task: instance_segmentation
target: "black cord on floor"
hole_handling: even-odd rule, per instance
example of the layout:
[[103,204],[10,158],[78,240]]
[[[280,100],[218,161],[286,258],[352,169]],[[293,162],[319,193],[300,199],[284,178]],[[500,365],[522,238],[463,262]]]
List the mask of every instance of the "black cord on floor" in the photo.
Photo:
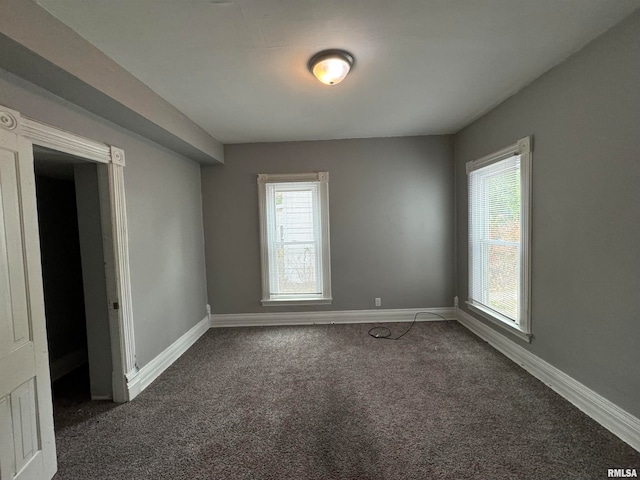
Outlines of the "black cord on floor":
[[446,321],[446,318],[438,314],[431,312],[417,312],[414,317],[413,321],[407,330],[400,335],[396,337],[391,337],[391,331],[388,327],[378,326],[372,327],[367,333],[374,338],[379,339],[394,340],[398,340],[407,334],[413,327],[416,322],[418,315],[423,314],[427,314],[436,316]]

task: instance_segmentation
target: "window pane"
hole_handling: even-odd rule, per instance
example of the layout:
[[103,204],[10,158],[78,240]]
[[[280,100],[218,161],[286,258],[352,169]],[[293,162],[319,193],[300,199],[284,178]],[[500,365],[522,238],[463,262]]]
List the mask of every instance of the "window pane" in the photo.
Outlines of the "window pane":
[[258,178],[261,242],[262,276],[262,305],[293,304],[330,304],[332,300],[331,296],[330,249],[329,243],[328,172],[315,172],[313,173],[281,174],[259,174]]
[[520,156],[515,156],[470,173],[470,295],[471,299],[488,307],[517,322],[519,318],[520,294],[520,258],[521,254],[520,239],[521,225]]
[[269,250],[271,274],[271,295],[279,295],[322,294],[322,278],[320,270],[320,240],[317,191],[317,184],[310,182],[288,182],[269,186],[273,188],[272,205],[273,214],[269,227]]
[[513,245],[504,245],[488,244],[488,263],[488,297],[487,306],[512,319],[518,319],[518,265],[519,261],[518,254],[518,247]]
[[303,244],[300,243],[296,244],[282,244],[277,246],[277,268],[278,276],[277,281],[279,294],[288,294],[309,293],[320,294],[321,290],[317,282],[316,261],[317,250],[315,243]]
[[314,241],[313,194],[312,190],[303,190],[301,191],[276,191],[276,231],[277,237],[276,241]]

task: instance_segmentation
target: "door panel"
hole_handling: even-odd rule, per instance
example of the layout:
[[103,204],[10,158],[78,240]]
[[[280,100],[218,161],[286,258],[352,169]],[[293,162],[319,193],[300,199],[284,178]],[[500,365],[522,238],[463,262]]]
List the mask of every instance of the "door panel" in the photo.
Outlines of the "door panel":
[[0,480],[50,480],[56,470],[55,444],[44,309],[33,165],[32,144],[20,136],[20,115],[16,112],[4,110],[0,112],[0,350]]
[[1,150],[0,155],[0,301],[3,305],[3,318],[7,318],[8,334],[3,341],[9,349],[14,349],[29,341],[29,323],[26,292],[25,266],[23,254],[21,223],[19,207],[18,184],[18,162],[14,152]]
[[14,452],[16,460],[16,470],[20,472],[38,452],[40,443],[37,428],[37,424],[35,396],[35,382],[33,377],[11,393],[11,404],[14,435]]

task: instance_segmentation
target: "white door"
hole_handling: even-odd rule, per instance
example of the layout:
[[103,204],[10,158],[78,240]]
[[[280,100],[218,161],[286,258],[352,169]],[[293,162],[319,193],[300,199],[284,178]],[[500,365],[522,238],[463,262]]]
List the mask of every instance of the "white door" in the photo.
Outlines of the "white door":
[[50,480],[57,469],[45,320],[37,217],[32,144],[20,136],[20,115],[16,112],[5,110],[0,112],[0,480]]

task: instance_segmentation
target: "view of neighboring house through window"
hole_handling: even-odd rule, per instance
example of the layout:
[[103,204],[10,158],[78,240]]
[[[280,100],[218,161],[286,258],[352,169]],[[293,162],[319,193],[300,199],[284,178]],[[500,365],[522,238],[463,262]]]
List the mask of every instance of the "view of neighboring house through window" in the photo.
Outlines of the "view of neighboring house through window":
[[469,194],[469,305],[487,317],[501,322],[525,333],[530,333],[528,299],[529,282],[528,277],[529,195],[530,161],[529,140],[525,139],[513,146],[479,160],[467,163]]
[[262,250],[263,304],[282,303],[327,303],[331,302],[330,287],[330,278],[328,220],[328,173],[282,175],[259,175],[259,181]]

